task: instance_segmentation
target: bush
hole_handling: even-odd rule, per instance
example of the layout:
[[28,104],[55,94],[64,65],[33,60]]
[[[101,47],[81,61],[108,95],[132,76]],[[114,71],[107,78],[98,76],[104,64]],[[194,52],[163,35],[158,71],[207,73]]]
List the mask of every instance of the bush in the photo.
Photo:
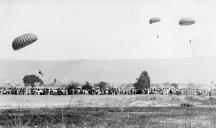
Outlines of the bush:
[[103,82],[99,82],[99,83],[94,85],[95,88],[99,88],[101,90],[105,90],[107,88],[108,84],[109,83]]
[[92,89],[92,87],[89,82],[86,82],[82,87],[82,89],[86,90],[91,89]]
[[81,84],[76,82],[72,82],[74,81],[70,82],[67,86],[67,89],[75,89],[81,86]]

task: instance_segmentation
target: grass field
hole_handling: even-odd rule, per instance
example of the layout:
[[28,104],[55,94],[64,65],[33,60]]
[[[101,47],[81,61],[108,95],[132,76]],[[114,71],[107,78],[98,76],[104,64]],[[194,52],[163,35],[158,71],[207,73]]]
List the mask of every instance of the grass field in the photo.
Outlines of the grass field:
[[46,127],[55,128],[77,128],[75,127],[90,128],[216,128],[216,97],[181,96],[151,95],[115,95],[87,96],[83,95],[77,96],[34,96],[30,95],[25,96],[7,95],[0,95],[0,127],[21,128],[26,128],[30,127],[35,128],[48,128]]
[[215,128],[216,120],[216,108],[205,108],[187,107],[111,107],[86,107],[78,108],[75,107],[71,108],[49,108],[37,109],[13,109],[1,110],[0,115],[0,127],[9,127],[13,128],[18,127],[28,128],[29,127],[40,128],[44,127],[59,128],[59,127],[70,128],[82,127],[83,128],[87,127],[94,128]]

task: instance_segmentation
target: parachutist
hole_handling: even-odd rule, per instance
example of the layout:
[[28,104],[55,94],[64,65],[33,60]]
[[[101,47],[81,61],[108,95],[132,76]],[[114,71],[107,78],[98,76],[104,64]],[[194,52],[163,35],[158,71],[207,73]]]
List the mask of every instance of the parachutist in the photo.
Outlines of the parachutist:
[[[161,21],[160,17],[154,17],[149,20],[149,24],[151,24],[156,23]],[[158,34],[156,37],[159,38]]]
[[43,77],[43,74],[41,70],[40,69],[38,73]]

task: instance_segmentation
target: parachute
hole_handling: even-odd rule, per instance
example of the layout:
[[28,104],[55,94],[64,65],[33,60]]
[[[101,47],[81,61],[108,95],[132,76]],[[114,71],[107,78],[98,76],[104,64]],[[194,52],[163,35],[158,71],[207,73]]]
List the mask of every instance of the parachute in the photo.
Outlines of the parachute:
[[[189,18],[181,18],[179,21],[179,25],[181,26],[185,26],[195,24],[195,20],[193,18],[187,17]],[[192,40],[189,40],[190,45],[192,42]]]
[[29,33],[27,34],[26,34],[19,36],[14,39],[12,43],[12,47],[14,50],[18,50],[27,46],[38,40],[37,36],[35,34],[31,34]]
[[179,25],[184,26],[191,25],[195,23],[195,20],[192,18],[183,18],[179,20]]
[[[149,24],[154,24],[152,23],[160,22],[161,19],[158,17],[154,17],[149,20]],[[155,36],[158,38],[159,38],[159,35]]]
[[149,22],[150,24],[158,22],[161,20],[159,17],[154,17],[150,19]]

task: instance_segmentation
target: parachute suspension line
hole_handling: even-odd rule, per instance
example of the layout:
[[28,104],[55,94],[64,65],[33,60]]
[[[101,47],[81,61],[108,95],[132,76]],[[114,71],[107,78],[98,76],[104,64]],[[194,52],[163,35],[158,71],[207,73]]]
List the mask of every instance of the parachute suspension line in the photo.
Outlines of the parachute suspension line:
[[[149,23],[149,24],[153,24],[161,21],[160,17],[152,17],[154,18],[150,18]],[[157,40],[159,37],[158,33],[156,36]]]

